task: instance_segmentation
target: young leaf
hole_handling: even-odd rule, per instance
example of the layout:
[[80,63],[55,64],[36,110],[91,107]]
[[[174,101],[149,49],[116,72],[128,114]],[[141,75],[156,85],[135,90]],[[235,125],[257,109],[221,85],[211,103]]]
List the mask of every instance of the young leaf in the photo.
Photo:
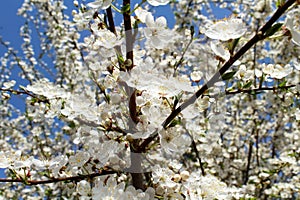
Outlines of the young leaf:
[[124,13],[129,13],[130,11],[130,4],[126,4],[126,5],[122,7],[121,12]]
[[243,84],[243,89],[249,88],[252,84],[252,81],[247,82],[244,86]]
[[286,80],[282,81],[279,85],[279,87],[284,87],[286,85],[287,81]]
[[240,39],[241,38],[236,38],[238,39],[234,39],[229,43],[228,48],[231,55],[233,54],[234,50],[238,43]]
[[282,27],[283,23],[277,23],[275,24],[270,28],[266,31],[265,36],[265,37],[269,37],[276,33],[276,32]]
[[237,71],[230,71],[232,72],[228,72],[222,75],[222,80],[228,80],[232,78],[235,74]]

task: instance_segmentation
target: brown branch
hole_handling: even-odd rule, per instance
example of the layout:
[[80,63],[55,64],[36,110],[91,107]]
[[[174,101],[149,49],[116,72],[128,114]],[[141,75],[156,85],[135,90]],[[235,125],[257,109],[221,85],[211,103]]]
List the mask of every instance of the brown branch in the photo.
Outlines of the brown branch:
[[[211,79],[206,83],[191,97],[185,102],[180,105],[177,109],[173,110],[170,114],[162,124],[163,128],[167,128],[167,127],[178,114],[186,108],[194,103],[207,89],[211,87],[217,82],[221,80],[221,76],[231,67],[233,63],[239,59],[242,56],[255,44],[261,40],[265,39],[265,35],[266,31],[270,29],[275,21],[277,21],[280,17],[296,0],[288,0],[285,4],[278,8],[271,18],[267,21],[265,25],[259,29],[258,33],[257,33],[237,52],[221,67],[219,71],[215,73]],[[141,146],[142,149],[145,150],[148,144],[155,139],[158,135],[158,133],[155,133],[155,134],[144,141]]]
[[117,32],[116,31],[113,17],[111,7],[110,7],[106,9],[106,12],[109,25],[109,30],[116,35],[117,35]]
[[287,86],[271,87],[264,87],[249,89],[240,89],[233,91],[226,91],[226,95],[230,95],[242,93],[255,94],[256,92],[265,91],[271,91],[269,90],[275,91],[284,89],[288,89],[294,87],[296,87],[296,85],[289,85]]
[[124,25],[125,29],[126,47],[126,59],[131,61],[130,66],[128,66],[126,67],[130,70],[132,69],[134,65],[133,60],[133,37],[131,24],[130,7],[130,0],[123,0],[123,8],[130,8],[126,11],[123,11]]
[[49,100],[45,98],[39,98],[42,97],[31,93],[26,90],[23,89],[23,91],[18,90],[14,90],[9,88],[8,89],[0,88],[0,91],[7,92],[12,93],[10,94],[20,95],[24,94],[29,96],[38,100],[38,102],[50,103],[49,102]]
[[[125,30],[126,48],[126,57],[125,66],[128,72],[132,69],[134,65],[133,60],[133,45],[134,41],[131,24],[130,7],[130,0],[123,0],[123,17]],[[131,173],[133,186],[137,189],[144,189],[143,182],[143,175],[141,172],[142,170],[140,154],[139,149],[139,144],[138,140],[134,140],[130,143],[131,157],[131,169],[132,167],[136,169],[137,169],[137,171]],[[134,134],[135,126],[139,120],[137,116],[136,93],[136,89],[129,87],[125,83],[125,89],[129,98],[129,111],[130,115],[129,124],[129,128]]]
[[174,72],[173,76],[175,76],[175,73],[177,69],[178,69],[181,64],[182,66],[183,60],[184,62],[184,57],[186,53],[193,41],[194,37],[194,27],[193,27],[190,29],[191,31],[190,39],[187,45],[183,51],[183,53],[182,53],[180,58],[178,62],[176,60],[176,63],[174,65]]
[[[109,27],[108,27],[110,31],[116,35],[117,37],[117,34],[115,26],[112,12],[111,7],[110,7],[106,9],[106,11]],[[121,48],[119,45],[115,47],[115,51],[116,51],[118,57],[121,56]],[[119,60],[119,65],[121,71],[123,69],[122,64]]]
[[201,171],[201,173],[204,177],[206,175],[202,161],[201,156],[200,158],[200,154],[197,148],[197,145],[192,135],[188,132],[187,132],[190,137],[192,141],[192,148],[194,149],[196,156],[198,159]]
[[71,177],[55,178],[50,179],[46,180],[30,180],[14,179],[10,179],[0,178],[0,182],[13,182],[17,183],[17,182],[26,184],[27,185],[34,185],[45,184],[61,182],[70,181],[80,181],[87,178],[91,179],[95,177],[101,176],[118,173],[119,172],[114,171],[110,171],[102,170],[100,172],[84,175],[80,175]]
[[247,184],[249,177],[250,168],[251,164],[252,153],[253,147],[253,142],[250,138],[248,150],[247,163],[245,171],[243,173],[243,181],[245,185]]

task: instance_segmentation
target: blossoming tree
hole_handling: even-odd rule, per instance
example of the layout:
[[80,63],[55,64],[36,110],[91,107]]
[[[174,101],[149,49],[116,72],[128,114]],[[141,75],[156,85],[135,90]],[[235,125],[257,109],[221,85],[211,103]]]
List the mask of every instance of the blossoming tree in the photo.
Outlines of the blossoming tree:
[[[212,1],[184,0],[113,1],[109,0],[75,1],[72,16],[66,14],[64,0],[25,0],[17,13],[27,19],[20,32],[23,39],[22,52],[17,52],[5,39],[0,38],[1,48],[7,49],[1,58],[1,74],[0,167],[5,169],[6,177],[1,179],[0,199],[184,199],[243,199],[300,198],[300,111],[299,107],[300,57],[300,6],[297,0]],[[174,28],[170,27],[163,13],[155,12],[156,8],[168,4],[172,7],[176,22]],[[233,13],[228,19],[216,20],[216,14],[221,8]],[[12,100],[20,96],[24,101],[24,112]],[[37,47],[32,43],[38,39],[40,43]],[[118,25],[115,20],[121,18],[122,22]]]

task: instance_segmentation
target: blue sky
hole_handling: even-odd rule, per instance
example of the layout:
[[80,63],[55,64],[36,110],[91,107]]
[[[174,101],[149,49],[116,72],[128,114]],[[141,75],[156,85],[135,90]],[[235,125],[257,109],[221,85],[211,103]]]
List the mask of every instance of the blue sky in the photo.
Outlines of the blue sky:
[[[18,46],[21,42],[22,41],[20,36],[19,35],[19,28],[23,21],[22,17],[16,15],[18,8],[22,5],[22,1],[14,0],[7,0],[1,3],[3,4],[0,7],[0,35],[4,41],[10,41],[13,46]],[[3,49],[3,47],[0,47],[0,51],[2,55]]]
[[[17,15],[18,8],[20,8],[23,2],[22,0],[6,0],[4,1],[3,1],[0,7],[0,35],[4,41],[9,41],[14,48],[18,49],[22,43],[22,40],[19,34],[20,26],[24,23],[25,19],[24,19],[20,16]],[[164,15],[170,23],[170,27],[174,25],[174,18],[171,12],[170,6],[159,6],[161,7],[157,7],[156,16]],[[74,9],[73,4],[73,0],[66,0],[68,9],[67,8],[67,13],[71,13],[71,10]],[[4,50],[2,46],[0,46],[0,56],[2,55]],[[136,0],[135,0],[132,2],[140,2]]]

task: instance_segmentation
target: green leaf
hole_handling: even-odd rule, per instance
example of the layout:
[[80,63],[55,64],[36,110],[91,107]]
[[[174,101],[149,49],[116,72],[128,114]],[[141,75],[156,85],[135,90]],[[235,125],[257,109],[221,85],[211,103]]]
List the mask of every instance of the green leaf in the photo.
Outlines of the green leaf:
[[130,4],[127,4],[121,8],[121,12],[124,13],[130,13]]
[[238,38],[233,40],[229,43],[228,47],[229,51],[231,54],[232,55],[234,51],[234,50],[238,43],[240,39],[241,38]]
[[122,64],[125,62],[123,56],[119,54],[117,56],[118,62],[120,62]]
[[76,127],[76,124],[72,121],[68,123],[68,126],[72,129]]
[[239,89],[243,88],[242,87],[242,84],[239,80],[237,83],[238,90]]
[[243,89],[249,88],[252,84],[252,81],[247,82],[244,86],[243,84]]
[[232,72],[228,72],[222,75],[222,80],[228,80],[232,78],[235,74],[237,71],[230,71]]
[[285,1],[283,0],[277,0],[276,3],[276,7],[278,8],[282,6],[283,4],[284,6]]
[[174,119],[170,124],[168,127],[173,127],[177,125],[180,125],[181,124],[181,120],[179,117],[178,119]]
[[283,23],[277,23],[275,24],[270,28],[266,31],[265,36],[265,37],[269,37],[276,33],[276,32],[282,27]]
[[271,175],[276,174],[278,171],[275,169],[271,169],[273,170],[263,170],[263,172],[268,174]]
[[282,81],[279,85],[279,87],[284,87],[286,85],[287,81],[288,80],[286,80]]

